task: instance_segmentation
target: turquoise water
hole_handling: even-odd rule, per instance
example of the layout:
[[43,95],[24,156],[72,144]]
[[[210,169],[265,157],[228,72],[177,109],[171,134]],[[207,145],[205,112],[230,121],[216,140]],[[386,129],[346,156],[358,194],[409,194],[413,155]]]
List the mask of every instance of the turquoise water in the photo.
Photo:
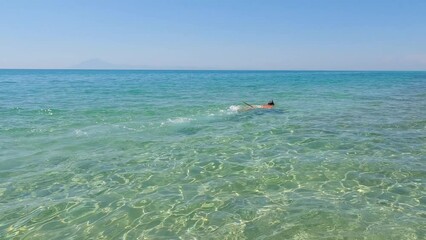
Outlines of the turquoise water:
[[[426,239],[426,72],[352,72],[134,71],[19,70],[0,70],[0,239]],[[241,111],[244,101],[254,104],[262,104],[273,98],[277,107],[272,110]]]

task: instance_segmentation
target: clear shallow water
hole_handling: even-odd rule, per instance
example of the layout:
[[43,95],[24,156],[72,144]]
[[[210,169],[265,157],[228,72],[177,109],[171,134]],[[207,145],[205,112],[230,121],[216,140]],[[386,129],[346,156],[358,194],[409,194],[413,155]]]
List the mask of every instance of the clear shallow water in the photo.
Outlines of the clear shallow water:
[[[11,239],[250,239],[425,239],[426,231],[426,72],[271,72],[189,71],[70,71],[48,70],[0,70],[0,238]],[[239,112],[243,101],[260,105],[271,99],[275,99],[276,109]]]

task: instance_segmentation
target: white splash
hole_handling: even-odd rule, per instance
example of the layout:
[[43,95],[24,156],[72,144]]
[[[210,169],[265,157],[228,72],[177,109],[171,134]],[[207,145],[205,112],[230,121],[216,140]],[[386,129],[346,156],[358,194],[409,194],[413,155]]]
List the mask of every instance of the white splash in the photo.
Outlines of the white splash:
[[238,105],[231,105],[228,110],[229,111],[233,112],[237,112],[243,109],[242,108],[242,107]]
[[244,108],[243,106],[235,105],[230,105],[228,109],[224,110],[220,110],[220,113],[225,114],[234,114],[239,112],[245,109]]
[[[176,124],[185,123],[195,120],[193,118],[179,117],[177,118],[172,118],[174,119],[169,118],[167,121],[167,123]],[[167,124],[164,122],[162,122],[161,125]]]

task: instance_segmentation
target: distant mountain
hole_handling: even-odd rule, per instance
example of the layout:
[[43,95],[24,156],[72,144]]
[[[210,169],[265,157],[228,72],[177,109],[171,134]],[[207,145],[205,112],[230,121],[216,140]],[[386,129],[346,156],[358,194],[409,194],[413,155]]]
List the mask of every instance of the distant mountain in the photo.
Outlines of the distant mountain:
[[104,61],[100,59],[89,59],[91,60],[87,60],[75,65],[71,66],[72,69],[143,69],[140,67],[129,65],[125,65],[115,64]]

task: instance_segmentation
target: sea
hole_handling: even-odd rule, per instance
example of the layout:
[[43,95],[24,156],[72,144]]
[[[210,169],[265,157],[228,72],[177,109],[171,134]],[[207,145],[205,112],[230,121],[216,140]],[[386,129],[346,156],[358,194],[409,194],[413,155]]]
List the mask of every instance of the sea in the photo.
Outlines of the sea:
[[[0,239],[298,239],[426,239],[426,72],[350,71],[165,71],[123,70],[0,70]],[[275,102],[274,109],[251,109],[245,104],[262,105],[271,100]]]

